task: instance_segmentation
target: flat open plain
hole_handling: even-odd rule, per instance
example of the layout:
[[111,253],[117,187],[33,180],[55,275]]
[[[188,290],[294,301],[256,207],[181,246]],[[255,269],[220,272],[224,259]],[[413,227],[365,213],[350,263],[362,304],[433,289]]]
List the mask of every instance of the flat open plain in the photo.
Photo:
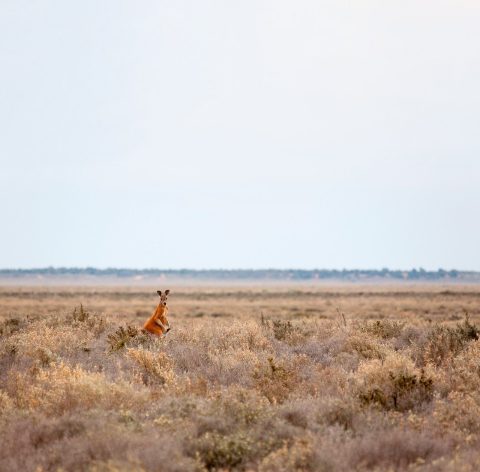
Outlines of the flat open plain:
[[322,285],[280,284],[254,285],[242,284],[227,286],[220,284],[205,284],[193,286],[164,283],[158,286],[60,286],[0,286],[0,317],[17,316],[66,312],[81,304],[88,310],[109,315],[114,319],[135,321],[149,315],[157,305],[156,289],[171,288],[169,307],[173,319],[212,317],[217,318],[259,318],[263,315],[285,319],[336,319],[340,310],[350,319],[395,319],[409,321],[450,321],[462,318],[466,310],[472,318],[480,317],[480,285],[434,285],[410,284],[394,285],[378,284],[366,285],[350,284]]

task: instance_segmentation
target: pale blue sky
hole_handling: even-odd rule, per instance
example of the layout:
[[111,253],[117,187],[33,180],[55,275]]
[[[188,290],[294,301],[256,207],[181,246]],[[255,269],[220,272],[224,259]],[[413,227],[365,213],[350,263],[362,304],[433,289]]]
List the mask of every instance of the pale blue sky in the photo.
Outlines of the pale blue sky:
[[0,0],[0,208],[3,222],[0,232],[0,267],[79,266],[226,268],[290,267],[319,268],[451,268],[480,270],[480,3],[474,0],[326,1],[317,0],[161,1],[82,0],[74,1]]

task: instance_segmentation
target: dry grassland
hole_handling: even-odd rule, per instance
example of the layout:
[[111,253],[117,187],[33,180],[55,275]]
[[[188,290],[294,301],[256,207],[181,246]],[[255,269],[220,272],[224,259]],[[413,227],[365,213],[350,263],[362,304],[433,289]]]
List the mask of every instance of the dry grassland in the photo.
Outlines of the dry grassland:
[[298,471],[480,471],[480,286],[299,286],[253,287],[154,287],[173,289],[169,300],[171,332],[165,339],[153,338],[138,329],[156,305],[154,288],[46,287],[0,287],[0,471],[194,471],[221,470]]

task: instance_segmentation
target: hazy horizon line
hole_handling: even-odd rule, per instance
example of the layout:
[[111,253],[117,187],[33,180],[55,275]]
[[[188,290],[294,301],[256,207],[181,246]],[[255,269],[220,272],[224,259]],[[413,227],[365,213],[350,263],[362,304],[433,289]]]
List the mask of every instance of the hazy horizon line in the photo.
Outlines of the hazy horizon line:
[[225,272],[263,272],[267,271],[286,272],[293,271],[316,272],[411,272],[440,273],[444,272],[475,273],[480,273],[480,270],[451,268],[446,269],[441,267],[434,269],[427,269],[420,266],[408,268],[392,268],[388,267],[374,268],[345,267],[339,268],[315,267],[314,268],[296,267],[237,267],[233,268],[217,267],[205,267],[201,268],[181,267],[176,268],[172,267],[163,268],[159,267],[131,267],[111,266],[101,267],[88,265],[86,266],[54,266],[32,267],[0,267],[0,273],[11,272],[72,271],[94,271],[98,272],[117,271],[148,272],[216,272],[220,271]]

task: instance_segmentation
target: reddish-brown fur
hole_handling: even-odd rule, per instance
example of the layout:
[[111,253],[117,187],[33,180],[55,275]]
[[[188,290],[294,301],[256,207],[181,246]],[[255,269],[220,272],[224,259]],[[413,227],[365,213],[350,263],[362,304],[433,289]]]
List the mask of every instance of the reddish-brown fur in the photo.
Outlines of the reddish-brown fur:
[[169,290],[166,290],[163,296],[161,291],[157,291],[160,297],[159,303],[155,311],[149,319],[145,323],[143,328],[147,331],[153,334],[160,336],[165,335],[170,329],[169,323],[167,317],[168,312],[167,301],[167,297],[169,293]]

